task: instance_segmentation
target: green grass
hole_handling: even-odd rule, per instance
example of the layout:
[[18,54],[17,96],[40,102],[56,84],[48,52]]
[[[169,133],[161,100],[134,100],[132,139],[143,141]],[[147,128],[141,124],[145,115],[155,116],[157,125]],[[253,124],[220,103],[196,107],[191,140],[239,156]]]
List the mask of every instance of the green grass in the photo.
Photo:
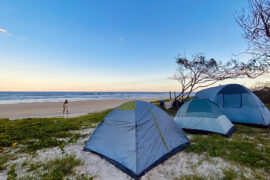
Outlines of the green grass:
[[84,136],[84,135],[72,133],[68,131],[92,127],[94,123],[95,124],[99,123],[111,110],[107,110],[97,113],[93,113],[86,115],[78,117],[70,118],[32,118],[16,120],[0,119],[0,125],[1,123],[0,132],[0,148],[7,147],[11,147],[13,143],[17,143],[16,146],[20,148],[21,151],[28,152],[32,152],[44,148],[51,147],[60,146],[65,142],[57,138],[70,138],[68,142],[74,142],[79,138]]
[[16,179],[17,175],[15,168],[16,168],[16,164],[13,164],[10,168],[10,169],[7,174],[8,175],[7,180],[12,180]]
[[205,178],[195,175],[185,175],[180,178],[176,178],[173,180],[204,180]]
[[[266,170],[270,175],[270,140],[269,142],[270,131],[266,129],[262,129],[249,127],[242,125],[236,125],[236,130],[231,138],[225,138],[219,135],[212,134],[205,136],[198,135],[194,135],[191,140],[191,145],[187,149],[188,152],[192,152],[200,154],[207,153],[211,157],[221,157],[226,160],[232,161],[248,167],[255,168],[261,168]],[[261,144],[262,148],[258,148],[258,144]],[[251,137],[253,138],[246,138]]]
[[[187,152],[191,152],[200,154],[205,153],[211,157],[220,157],[227,160],[246,166],[246,167],[264,169],[270,176],[270,130],[263,128],[252,127],[252,126],[241,125],[235,124],[236,130],[230,138],[226,138],[222,136],[215,134],[211,134],[203,136],[199,134],[193,134],[191,140],[191,144],[186,150]],[[270,109],[270,103],[265,105]],[[171,112],[170,110],[166,110],[167,112]]]
[[71,174],[72,172],[73,167],[77,166],[81,164],[81,160],[77,159],[76,159],[74,155],[70,155],[63,158],[50,161],[44,165],[44,170],[48,170],[48,173],[43,174],[42,177],[45,179],[57,179],[61,180],[62,179],[67,175]]
[[3,170],[4,170],[8,167],[4,164],[7,162],[11,160],[13,156],[13,155],[6,153],[0,153],[0,171]]
[[226,169],[223,171],[224,175],[225,176],[221,179],[224,180],[230,180],[239,179],[238,176],[237,172],[233,169],[229,168],[231,169]]
[[[159,105],[159,100],[157,101],[150,102],[153,104],[157,106],[165,111],[171,116],[175,116],[176,112],[177,114],[178,109],[174,108],[174,107],[167,109],[166,108]],[[161,101],[167,102],[170,100],[168,99],[164,100]]]
[[174,107],[167,109],[164,107],[159,106],[160,108],[167,112],[170,116],[174,117],[178,110],[179,109],[174,108]]
[[82,174],[78,176],[77,175],[76,180],[94,180],[94,177],[90,177],[86,176],[88,175]]
[[[86,128],[93,127],[103,119],[111,110],[107,110],[99,113],[94,113],[83,116],[72,118],[32,118],[17,120],[0,119],[0,171],[5,170],[7,167],[6,163],[15,159],[16,151],[25,152],[34,152],[39,149],[58,146],[62,148],[68,143],[76,142],[79,138],[87,136],[77,133],[71,133],[70,130],[78,130]],[[223,159],[242,166],[254,169],[263,169],[270,177],[270,131],[266,129],[242,125],[236,125],[236,130],[230,138],[226,138],[222,136],[214,134],[205,135],[193,134],[191,138],[191,145],[184,151],[200,154],[204,154],[210,157],[220,157]],[[29,167],[28,171],[34,172],[43,168],[42,174],[38,174],[45,179],[63,179],[63,177],[71,173],[73,167],[74,167],[80,163],[75,157],[66,157],[61,159],[57,159],[46,163],[39,162],[24,166]],[[224,170],[224,179],[229,179],[242,178],[239,174],[230,169]],[[10,179],[15,178],[16,177],[15,166],[10,166],[9,175]],[[167,110],[161,107],[172,116],[176,115],[177,110],[173,108]],[[202,178],[195,175],[190,176],[184,176],[179,179],[200,179]],[[92,179],[93,177],[88,178],[87,176],[82,175],[76,179]],[[58,139],[60,138],[68,138],[67,142]],[[260,178],[261,174],[256,173],[256,177]],[[270,104],[265,105],[270,109]],[[30,177],[25,179],[34,179]],[[13,143],[17,143],[15,147]],[[153,102],[156,104],[159,102]]]
[[[20,180],[40,179],[43,180],[61,180],[65,179],[65,176],[73,174],[73,168],[81,164],[82,164],[81,160],[76,158],[75,155],[68,155],[61,158],[54,159],[44,163],[42,162],[34,162],[36,163],[30,165],[28,172],[32,173],[20,178]],[[81,176],[78,176],[78,179],[82,179]],[[83,176],[86,180],[87,176]]]

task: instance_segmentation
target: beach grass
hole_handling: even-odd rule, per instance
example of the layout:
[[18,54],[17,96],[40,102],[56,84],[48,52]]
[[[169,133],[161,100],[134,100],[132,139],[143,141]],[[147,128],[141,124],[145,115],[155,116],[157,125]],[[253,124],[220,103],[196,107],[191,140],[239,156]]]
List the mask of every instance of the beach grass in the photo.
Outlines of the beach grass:
[[4,119],[0,119],[0,125],[1,123],[0,132],[0,153],[2,148],[7,147],[19,147],[19,150],[25,152],[30,152],[45,148],[59,146],[64,145],[66,141],[60,140],[64,138],[69,138],[69,142],[73,142],[77,139],[86,135],[76,134],[69,132],[72,130],[78,130],[96,126],[111,110],[107,110],[101,112],[88,114],[83,116],[70,118],[31,118],[15,120]]
[[[75,155],[71,154],[73,155],[67,155],[63,157],[54,159],[46,162],[36,162],[31,164],[29,170],[28,168],[27,172],[32,172],[25,176],[20,177],[20,180],[37,179],[47,180],[48,179],[60,180],[64,179],[65,176],[72,174],[72,169],[77,166],[83,163],[82,162],[81,160],[76,158]],[[13,178],[17,176],[15,175],[14,171],[12,174],[7,177]],[[12,167],[9,171],[13,171]]]
[[[88,114],[83,116],[71,118],[31,118],[16,120],[0,119],[0,171],[8,171],[7,175],[12,179],[16,179],[17,175],[16,170],[16,164],[12,163],[8,163],[16,159],[16,153],[22,153],[33,154],[38,150],[46,148],[58,147],[62,150],[66,144],[75,143],[77,139],[90,135],[81,134],[75,131],[90,128],[95,128],[111,110],[107,110],[101,112]],[[270,175],[270,132],[268,129],[236,124],[236,129],[230,138],[215,134],[202,135],[200,134],[188,134],[191,142],[190,146],[184,150],[186,153],[201,154],[205,155],[208,159],[215,158],[220,158],[237,166],[252,169],[252,175],[258,179],[267,179]],[[53,179],[62,179],[72,172],[73,167],[78,166],[81,162],[73,156],[67,156],[52,160],[45,162],[24,162],[20,165],[28,168],[27,172],[31,172],[31,176],[41,176],[47,179],[54,177]],[[224,175],[223,179],[245,179],[244,172],[238,171],[234,169],[224,169],[223,173]],[[194,175],[187,175],[174,179],[204,179],[195,173]],[[162,108],[172,116],[176,114],[177,110],[172,108],[168,109]],[[81,180],[92,179],[94,178],[83,175],[76,177]],[[31,179],[28,175],[24,179]],[[270,104],[265,105],[270,109]],[[153,103],[157,105],[158,101]]]
[[[165,107],[158,105],[160,104],[159,100],[155,101],[152,101],[151,103],[159,107],[163,110],[167,112],[170,116],[175,116],[176,112],[177,114],[178,109],[173,107],[168,109],[165,108]],[[169,102],[171,100],[167,99],[162,101],[166,102]]]
[[269,141],[270,134],[270,130],[263,128],[258,128],[250,127],[242,125],[235,125],[236,129],[232,136],[230,138],[226,138],[220,135],[215,134],[203,135],[194,135],[191,140],[191,145],[187,148],[186,152],[192,152],[200,154],[205,153],[211,157],[222,157],[223,159],[238,163],[247,167],[263,169],[270,174],[270,139]]
[[[266,173],[270,176],[270,138],[270,130],[266,128],[261,128],[257,127],[238,124],[235,124],[236,129],[230,138],[226,138],[220,135],[214,134],[203,135],[199,134],[192,134],[192,137],[190,138],[191,144],[185,151],[188,152],[200,154],[206,154],[210,157],[220,157],[224,159],[234,163],[239,164],[246,167],[260,169],[264,169]],[[231,170],[225,170],[224,173],[225,177],[228,177],[228,179],[235,179],[235,173]],[[175,109],[172,108],[167,110],[162,107],[161,108],[169,113],[173,116],[176,114]],[[187,176],[186,179],[198,179],[198,176]],[[255,174],[256,178],[263,179],[260,174]],[[270,109],[270,103],[265,105]],[[243,179],[240,177],[241,173],[238,178]]]
[[174,180],[203,180],[205,179],[201,177],[196,175],[186,175],[184,176],[183,176],[179,178],[174,178]]

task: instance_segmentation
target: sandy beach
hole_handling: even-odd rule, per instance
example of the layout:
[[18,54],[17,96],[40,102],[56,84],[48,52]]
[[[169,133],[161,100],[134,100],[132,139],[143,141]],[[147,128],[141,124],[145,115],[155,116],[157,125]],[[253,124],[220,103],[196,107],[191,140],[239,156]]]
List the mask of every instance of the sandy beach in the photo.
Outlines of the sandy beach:
[[[10,104],[0,104],[0,118],[19,119],[23,118],[46,117],[63,117],[62,111],[63,109],[63,102],[43,102],[39,103],[32,103]],[[133,100],[138,100],[153,101],[161,98],[139,98],[135,99],[117,99],[95,100],[73,101],[69,101],[69,114],[64,117],[71,117],[83,115],[88,113],[101,111],[106,109],[113,108],[125,102]]]

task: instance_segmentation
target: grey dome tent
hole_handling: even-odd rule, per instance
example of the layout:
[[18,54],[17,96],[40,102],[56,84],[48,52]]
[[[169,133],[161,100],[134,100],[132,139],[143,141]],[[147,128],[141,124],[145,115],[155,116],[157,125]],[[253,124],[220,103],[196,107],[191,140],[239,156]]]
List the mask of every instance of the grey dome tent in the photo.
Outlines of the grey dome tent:
[[176,124],[168,114],[156,106],[150,103],[142,101],[131,101],[123,104],[111,111],[99,125],[93,133],[84,147],[84,151],[90,151],[99,155],[104,158],[129,175],[134,178],[139,178],[151,169],[166,159],[187,146],[189,144],[189,140],[181,129]]
[[204,98],[209,100],[217,104],[225,115],[233,122],[241,123],[252,124],[263,126],[270,126],[270,112],[256,95],[247,88],[241,85],[237,84],[227,84],[229,85],[224,85],[205,89],[198,92],[194,95],[198,98]]
[[181,107],[178,111],[174,119],[179,126],[180,127],[190,132],[203,132],[203,133],[207,132],[216,133],[229,137],[232,133],[234,129],[234,127],[230,120],[224,115],[218,107],[218,106],[208,100],[202,99],[193,98],[181,106]]

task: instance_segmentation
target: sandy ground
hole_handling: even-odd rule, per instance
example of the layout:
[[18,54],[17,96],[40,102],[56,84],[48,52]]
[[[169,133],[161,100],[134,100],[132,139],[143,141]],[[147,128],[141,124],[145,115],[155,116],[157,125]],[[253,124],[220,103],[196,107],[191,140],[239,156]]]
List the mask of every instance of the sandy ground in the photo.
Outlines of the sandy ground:
[[[33,103],[11,104],[0,104],[0,118],[4,118],[17,119],[23,118],[46,117],[54,117],[63,116],[62,112],[63,108],[63,102],[44,102],[40,103]],[[136,99],[112,99],[108,100],[96,100],[74,101],[70,101],[69,104],[69,110],[70,114],[64,116],[67,117],[72,117],[86,114],[88,113],[101,111],[106,109],[113,108],[123,103],[129,101],[134,100]],[[135,100],[139,100],[152,101],[157,100],[161,98],[139,98]]]
[[[84,146],[90,135],[94,130],[94,128],[74,131],[71,132],[76,133],[87,134],[88,136],[84,138],[80,138],[75,144],[69,144],[64,147],[64,152],[61,151],[59,147],[49,148],[38,150],[36,154],[33,155],[29,154],[16,154],[17,158],[7,163],[10,165],[16,163],[16,172],[19,178],[22,178],[28,175],[35,174],[35,172],[27,172],[31,163],[39,162],[46,163],[47,161],[73,154],[78,158],[82,160],[82,164],[73,169],[74,174],[68,177],[70,179],[75,180],[77,175],[85,174],[89,177],[94,177],[95,180],[132,180],[132,178],[110,163],[106,160],[95,154],[83,151]],[[254,179],[250,168],[240,166],[224,160],[221,158],[210,158],[203,154],[188,153],[184,151],[181,151],[176,154],[154,168],[141,178],[141,180],[173,180],[188,175],[194,175],[199,176],[205,179],[222,179],[224,176],[224,169],[233,169],[236,171],[242,171],[246,179]],[[0,173],[0,179],[6,179],[9,168],[1,172]],[[21,165],[26,162],[27,166],[23,166]],[[193,136],[189,136],[190,140]],[[40,168],[43,172],[42,168]]]

